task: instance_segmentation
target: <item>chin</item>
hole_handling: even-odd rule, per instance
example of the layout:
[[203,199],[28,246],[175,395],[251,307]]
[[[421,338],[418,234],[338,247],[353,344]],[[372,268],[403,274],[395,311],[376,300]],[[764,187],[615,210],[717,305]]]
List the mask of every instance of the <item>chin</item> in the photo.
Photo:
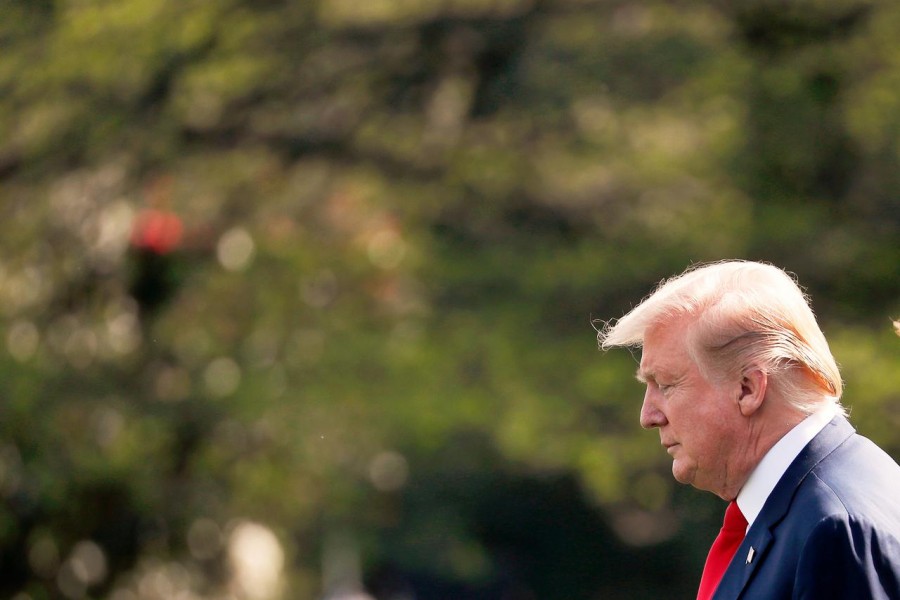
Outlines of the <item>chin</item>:
[[695,473],[693,469],[686,469],[679,465],[677,460],[672,465],[672,472],[674,479],[680,483],[688,485],[693,484],[695,476]]

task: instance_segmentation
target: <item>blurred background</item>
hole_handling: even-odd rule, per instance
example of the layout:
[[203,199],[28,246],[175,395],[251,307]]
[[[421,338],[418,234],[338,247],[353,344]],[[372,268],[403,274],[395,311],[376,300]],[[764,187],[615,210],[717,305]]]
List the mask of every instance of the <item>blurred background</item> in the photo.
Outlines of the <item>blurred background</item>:
[[0,597],[16,599],[221,600],[577,600],[693,597],[708,546],[721,521],[722,501],[674,482],[657,434],[638,428],[642,387],[633,380],[636,355],[598,352],[592,322],[621,316],[664,278],[700,261],[734,257],[770,261],[796,273],[811,299],[847,381],[845,399],[857,428],[900,458],[900,345],[889,320],[900,316],[900,3],[889,0],[701,1],[559,0],[1,0],[0,5]]

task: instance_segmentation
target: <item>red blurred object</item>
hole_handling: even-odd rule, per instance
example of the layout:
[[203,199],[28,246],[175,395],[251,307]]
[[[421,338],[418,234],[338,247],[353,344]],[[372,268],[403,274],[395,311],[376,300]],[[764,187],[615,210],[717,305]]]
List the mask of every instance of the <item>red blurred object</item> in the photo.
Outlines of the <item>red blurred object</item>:
[[131,238],[132,246],[160,255],[168,254],[180,245],[183,234],[183,225],[180,218],[172,212],[155,209],[148,209],[141,212],[135,220]]

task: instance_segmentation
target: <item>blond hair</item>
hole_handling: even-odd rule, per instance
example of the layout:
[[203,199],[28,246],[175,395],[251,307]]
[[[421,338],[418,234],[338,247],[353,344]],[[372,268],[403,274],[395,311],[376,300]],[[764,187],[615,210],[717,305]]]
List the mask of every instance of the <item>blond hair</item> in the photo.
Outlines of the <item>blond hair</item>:
[[770,264],[734,260],[693,266],[677,277],[662,281],[654,292],[621,319],[606,323],[598,332],[598,344],[604,350],[617,346],[642,346],[646,330],[683,318],[690,320],[686,342],[690,355],[707,378],[720,379],[740,374],[752,367],[761,368],[767,373],[772,391],[796,408],[809,414],[831,403],[843,412],[840,402],[843,387],[838,367],[804,293],[790,274]]

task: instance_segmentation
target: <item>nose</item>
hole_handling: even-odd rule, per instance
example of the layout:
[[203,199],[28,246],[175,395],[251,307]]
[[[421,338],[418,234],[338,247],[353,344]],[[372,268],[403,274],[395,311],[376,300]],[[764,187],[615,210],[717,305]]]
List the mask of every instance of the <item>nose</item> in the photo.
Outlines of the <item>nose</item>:
[[661,427],[667,424],[667,420],[664,413],[660,410],[655,400],[655,391],[648,385],[642,404],[640,415],[640,424],[642,428],[649,429],[656,427]]

